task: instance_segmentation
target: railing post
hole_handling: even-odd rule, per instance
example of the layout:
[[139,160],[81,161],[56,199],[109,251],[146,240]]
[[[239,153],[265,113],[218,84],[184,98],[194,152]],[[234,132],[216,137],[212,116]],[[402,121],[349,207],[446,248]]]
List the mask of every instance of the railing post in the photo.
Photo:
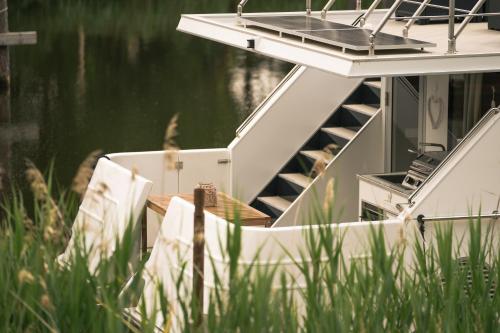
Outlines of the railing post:
[[193,289],[192,312],[193,325],[196,329],[201,326],[203,320],[204,286],[204,249],[205,245],[204,230],[204,212],[205,190],[201,188],[195,188],[194,193],[194,204],[195,208],[194,215],[193,251]]
[[240,17],[242,16],[244,6],[245,6],[248,0],[241,0],[238,5],[237,8],[237,16]]
[[360,20],[360,26],[363,27],[366,23],[366,21],[371,14],[377,7],[380,4],[381,0],[375,0]]
[[432,0],[424,0],[420,6],[418,7],[417,11],[413,14],[412,18],[408,21],[403,29],[403,35],[406,39],[408,36],[408,34],[409,30],[416,20],[416,17],[420,15],[424,10],[430,2]]
[[[483,5],[486,1],[487,0],[479,0],[476,4],[471,10],[469,14],[471,14],[473,14],[469,16],[465,17],[465,18],[458,28],[454,36],[455,40],[458,39],[459,36],[465,28],[470,22],[473,18],[473,16],[472,15],[475,15]],[[497,1],[499,0],[495,0]]]
[[356,3],[355,10],[358,11],[362,10],[362,1],[360,0],[356,0]]
[[449,0],[449,17],[448,38],[448,54],[452,54],[456,53],[456,48],[455,27],[455,0]]
[[306,13],[307,15],[311,15],[312,0],[306,0]]
[[321,12],[321,17],[322,19],[326,19],[326,16],[328,11],[334,4],[336,0],[329,0],[324,7]]
[[404,0],[396,0],[393,5],[392,5],[378,25],[372,32],[369,37],[370,48],[369,51],[369,55],[374,55],[375,45],[375,39],[376,35],[380,32],[387,22],[396,11],[397,9],[403,1]]

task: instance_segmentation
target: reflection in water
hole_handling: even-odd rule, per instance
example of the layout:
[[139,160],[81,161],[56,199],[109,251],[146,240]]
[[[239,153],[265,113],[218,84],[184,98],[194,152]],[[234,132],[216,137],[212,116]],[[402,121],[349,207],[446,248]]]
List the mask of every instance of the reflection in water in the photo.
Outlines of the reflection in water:
[[9,161],[11,157],[11,140],[10,135],[7,135],[7,132],[10,131],[10,107],[9,103],[10,99],[9,92],[7,91],[0,95],[0,199],[2,198],[2,194],[8,186]]
[[85,95],[86,90],[85,69],[85,33],[84,28],[80,25],[78,28],[78,64],[76,84],[76,98],[77,104],[82,105]]
[[36,142],[39,138],[39,127],[37,123],[26,121],[27,122],[12,123],[12,116],[10,91],[5,91],[0,94],[0,200],[9,186],[10,177],[15,170],[12,165],[13,152],[16,146],[31,142]]
[[263,98],[275,88],[283,77],[283,62],[271,59],[267,61],[263,61],[253,66],[246,66],[247,54],[242,54],[237,57],[237,64],[231,69],[230,88],[232,95],[238,106],[239,112],[243,118],[257,105],[262,102]]
[[[54,173],[62,185],[69,185],[76,169],[88,153],[96,149],[102,149],[107,152],[157,150],[162,148],[162,139],[166,124],[173,114],[179,113],[179,132],[178,143],[182,149],[224,147],[233,139],[235,130],[246,117],[265,97],[292,66],[288,64],[177,32],[175,28],[182,12],[226,12],[232,10],[234,3],[229,0],[213,2],[152,0],[145,3],[128,0],[100,2],[65,1],[56,3],[28,1],[13,2],[10,8],[11,30],[38,30],[38,45],[11,49],[12,61],[11,118],[8,127],[15,130],[6,130],[5,120],[0,126],[0,160],[19,181],[22,176],[24,156],[30,158],[44,171],[54,159],[55,167]],[[260,1],[262,7],[277,3]],[[251,4],[258,8],[259,0]]]

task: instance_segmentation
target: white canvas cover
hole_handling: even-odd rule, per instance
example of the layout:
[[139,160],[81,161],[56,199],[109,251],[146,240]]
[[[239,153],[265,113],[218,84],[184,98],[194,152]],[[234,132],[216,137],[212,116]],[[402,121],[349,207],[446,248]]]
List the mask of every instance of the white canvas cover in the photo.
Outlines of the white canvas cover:
[[101,258],[110,258],[114,252],[116,241],[122,239],[128,227],[136,228],[152,185],[150,181],[102,157],[98,162],[80,207],[72,228],[72,236],[67,247],[57,260],[62,263],[68,263],[78,246],[81,251],[88,252],[88,258],[89,270],[94,273]]

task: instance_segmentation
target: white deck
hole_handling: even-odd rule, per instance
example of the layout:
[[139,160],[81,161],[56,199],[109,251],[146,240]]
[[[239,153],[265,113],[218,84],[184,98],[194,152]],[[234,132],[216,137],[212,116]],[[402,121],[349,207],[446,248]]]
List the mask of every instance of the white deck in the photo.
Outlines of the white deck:
[[[457,54],[447,54],[447,24],[415,25],[410,29],[409,38],[417,39],[436,44],[438,46],[420,51],[380,51],[374,56],[370,56],[365,52],[343,52],[342,49],[311,42],[302,43],[300,40],[281,36],[274,32],[243,27],[238,21],[236,14],[199,14],[195,15],[182,15],[177,30],[247,50],[247,39],[255,39],[255,52],[294,63],[314,67],[345,76],[355,77],[438,74],[498,71],[500,67],[500,32],[487,29],[487,23],[470,23],[457,40]],[[328,21],[349,24],[362,12],[350,11],[331,11],[327,17]],[[389,20],[383,32],[401,36],[404,22]],[[386,11],[378,10],[371,16],[366,27],[374,27]],[[242,15],[262,16],[271,15],[303,15],[302,11],[293,13],[250,13]],[[320,18],[320,12],[315,12],[311,15]]]

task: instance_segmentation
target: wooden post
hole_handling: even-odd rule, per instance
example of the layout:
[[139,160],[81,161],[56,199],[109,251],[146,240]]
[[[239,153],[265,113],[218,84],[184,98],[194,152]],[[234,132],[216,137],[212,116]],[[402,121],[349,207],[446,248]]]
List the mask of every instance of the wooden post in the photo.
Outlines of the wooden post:
[[[9,50],[9,46],[0,46],[0,91],[8,90],[10,85],[10,69]],[[6,33],[9,31],[8,24],[8,5],[7,0],[0,0],[0,33]]]
[[[11,122],[10,107],[10,93],[9,88],[10,78],[9,51],[7,46],[0,46],[0,128]],[[11,149],[10,144],[10,138],[0,139],[0,198],[1,200],[8,186],[7,182],[9,171],[8,162],[10,158],[10,153]],[[0,33],[4,33],[8,32],[8,23],[7,0],[0,0]]]
[[147,204],[142,214],[141,223],[141,257],[143,258],[147,253],[147,217],[148,209]]
[[204,230],[204,211],[205,191],[201,188],[196,188],[194,191],[194,206],[195,204],[194,221],[193,248],[193,298],[192,307],[193,323],[196,328],[201,326],[203,318],[203,304],[204,282],[204,249],[205,245]]

